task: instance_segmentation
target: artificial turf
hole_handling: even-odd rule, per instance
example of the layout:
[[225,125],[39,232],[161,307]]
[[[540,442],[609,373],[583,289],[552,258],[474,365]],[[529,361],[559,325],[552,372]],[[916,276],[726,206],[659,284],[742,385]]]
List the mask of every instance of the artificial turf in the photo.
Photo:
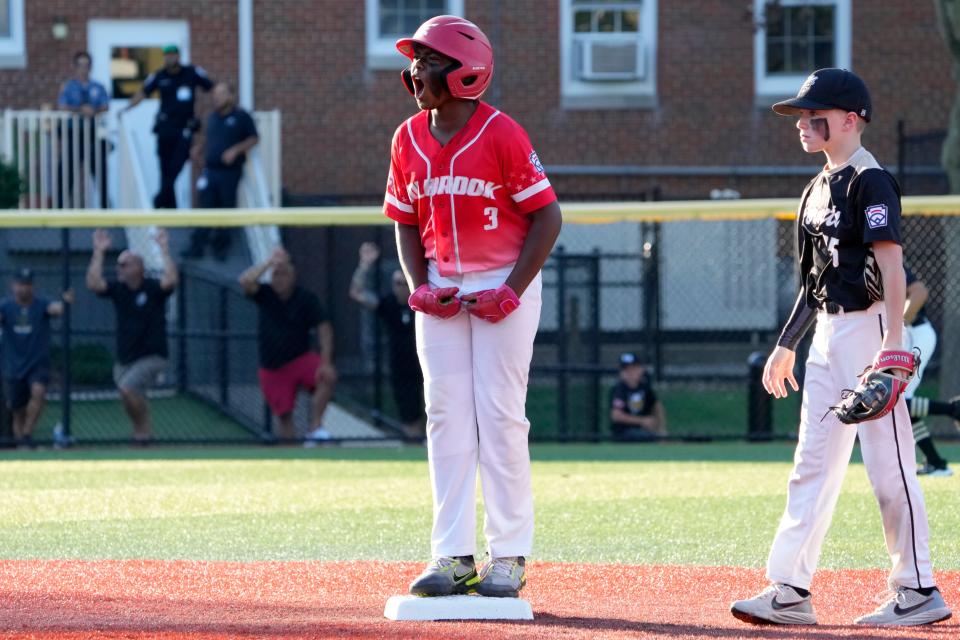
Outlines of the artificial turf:
[[[430,490],[423,448],[392,449],[248,448],[95,449],[62,451],[0,452],[0,558],[271,560],[419,560],[429,555]],[[548,561],[762,566],[783,505],[792,449],[789,443],[755,444],[721,443],[714,444],[604,445],[536,445],[532,448],[537,525],[535,557]],[[878,510],[862,465],[856,462],[850,468],[823,553],[824,568],[865,568],[887,566]],[[956,509],[960,477],[922,479],[930,516],[933,557],[938,569],[960,569],[960,510]],[[958,458],[960,445],[943,446],[948,457]]]

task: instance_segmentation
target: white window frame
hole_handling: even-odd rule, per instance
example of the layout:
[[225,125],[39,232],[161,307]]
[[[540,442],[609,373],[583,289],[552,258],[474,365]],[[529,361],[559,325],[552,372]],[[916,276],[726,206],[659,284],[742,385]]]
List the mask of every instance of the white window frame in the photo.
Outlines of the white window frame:
[[[365,38],[366,42],[366,65],[368,69],[380,70],[384,69],[397,70],[402,69],[407,63],[405,58],[395,48],[396,38],[392,37],[380,37],[379,28],[380,18],[378,0],[366,0]],[[464,16],[464,0],[445,0],[445,14]]]
[[561,104],[564,109],[619,109],[652,108],[656,106],[657,86],[658,0],[634,0],[640,7],[640,29],[637,35],[643,48],[642,54],[645,64],[645,76],[638,80],[607,81],[593,82],[575,78],[573,73],[574,27],[573,14],[574,0],[559,0],[560,20],[560,72]]
[[9,11],[10,35],[0,37],[0,68],[27,68],[27,55],[25,33],[25,17],[24,10],[25,0],[9,0]]
[[[755,87],[756,96],[766,103],[768,98],[778,98],[794,96],[813,68],[804,73],[767,75],[766,47],[766,28],[762,23],[766,0],[754,0],[754,17],[759,22],[754,37]],[[852,34],[851,9],[851,0],[779,0],[781,6],[823,5],[834,6],[835,67],[850,69],[851,64]]]

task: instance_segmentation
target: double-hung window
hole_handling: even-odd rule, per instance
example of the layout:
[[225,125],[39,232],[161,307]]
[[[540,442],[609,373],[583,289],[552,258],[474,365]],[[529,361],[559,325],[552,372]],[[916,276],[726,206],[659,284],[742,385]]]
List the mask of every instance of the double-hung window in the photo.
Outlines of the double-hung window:
[[758,26],[755,36],[755,67],[756,95],[760,98],[794,95],[806,77],[816,69],[828,67],[850,68],[851,55],[851,0],[754,0],[754,8]]
[[406,65],[405,58],[395,49],[395,43],[398,39],[411,36],[420,25],[430,18],[439,15],[463,15],[463,0],[366,0],[366,43],[367,67],[373,69],[399,69]]
[[629,108],[653,106],[656,98],[657,0],[560,0],[561,54],[561,85],[562,103],[565,108]]
[[0,0],[0,68],[26,68],[26,44],[25,33],[24,0]]

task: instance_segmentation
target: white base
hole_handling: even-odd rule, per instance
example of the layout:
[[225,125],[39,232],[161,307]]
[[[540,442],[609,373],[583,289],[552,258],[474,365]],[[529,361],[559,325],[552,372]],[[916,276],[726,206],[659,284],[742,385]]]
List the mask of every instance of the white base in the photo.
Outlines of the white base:
[[422,621],[484,619],[491,620],[533,620],[532,608],[528,601],[518,598],[502,598],[471,595],[461,595],[437,597],[399,596],[389,597],[383,615],[390,620],[417,620]]

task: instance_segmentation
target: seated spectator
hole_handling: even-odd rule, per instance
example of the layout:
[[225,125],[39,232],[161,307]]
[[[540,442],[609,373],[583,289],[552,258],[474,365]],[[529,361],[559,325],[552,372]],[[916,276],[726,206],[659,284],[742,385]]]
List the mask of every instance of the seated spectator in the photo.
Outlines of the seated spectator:
[[28,268],[22,268],[15,273],[12,285],[13,298],[0,301],[0,325],[3,337],[2,362],[3,386],[6,404],[12,415],[12,427],[14,439],[19,446],[33,448],[32,434],[44,407],[46,390],[50,377],[50,317],[63,315],[65,303],[73,303],[73,291],[63,293],[62,301],[52,301],[42,296],[35,296],[33,285],[33,271]]
[[632,353],[623,353],[620,357],[620,370],[618,383],[613,387],[610,397],[610,411],[611,431],[614,439],[620,441],[653,441],[667,436],[667,422],[664,407],[655,394],[645,369],[636,355]]
[[425,435],[425,419],[423,393],[423,377],[416,349],[414,325],[414,313],[408,306],[410,291],[402,270],[395,270],[391,276],[391,293],[381,296],[375,291],[367,288],[367,277],[371,267],[380,256],[379,248],[373,242],[364,242],[359,249],[359,263],[352,277],[349,293],[351,298],[367,309],[376,313],[387,332],[388,340],[391,385],[395,402],[407,438],[422,439]]
[[[245,294],[257,304],[259,313],[258,331],[259,377],[264,397],[278,421],[278,435],[283,441],[296,438],[293,415],[298,388],[303,388],[311,393],[311,428],[305,446],[315,445],[316,441],[330,439],[330,434],[323,426],[323,417],[338,377],[333,362],[333,330],[317,296],[297,284],[295,267],[286,251],[278,247],[268,260],[250,267],[240,275],[239,282]],[[317,331],[320,354],[310,348],[310,332],[315,327]],[[260,277],[272,267],[270,286],[262,286],[259,282]]]
[[106,280],[103,275],[103,265],[105,254],[112,244],[107,230],[99,229],[93,235],[93,252],[86,276],[86,286],[99,297],[111,298],[116,314],[117,352],[113,375],[127,414],[132,423],[135,443],[145,445],[152,441],[153,429],[146,394],[147,389],[156,383],[161,374],[166,371],[168,353],[166,323],[166,302],[177,286],[179,279],[178,270],[170,255],[167,232],[161,228],[156,234],[156,241],[161,250],[164,270],[161,280],[145,276],[143,257],[129,250],[122,251],[116,260],[117,276],[115,280]]

